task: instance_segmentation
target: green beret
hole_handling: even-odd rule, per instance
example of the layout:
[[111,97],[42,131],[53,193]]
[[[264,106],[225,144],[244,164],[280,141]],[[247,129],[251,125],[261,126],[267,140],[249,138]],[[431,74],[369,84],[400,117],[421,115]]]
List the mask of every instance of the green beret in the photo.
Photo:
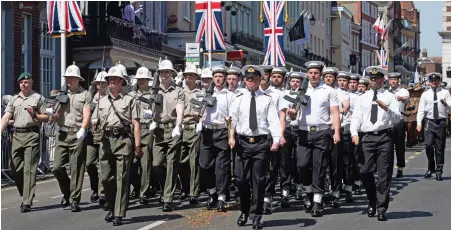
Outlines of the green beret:
[[18,81],[26,79],[31,79],[32,77],[32,75],[30,73],[26,72],[23,73],[19,76]]

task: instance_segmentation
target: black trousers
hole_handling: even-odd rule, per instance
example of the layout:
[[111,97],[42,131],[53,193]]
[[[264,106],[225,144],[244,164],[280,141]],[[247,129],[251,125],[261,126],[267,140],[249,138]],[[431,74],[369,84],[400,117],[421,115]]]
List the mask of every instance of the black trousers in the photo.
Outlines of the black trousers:
[[446,119],[442,119],[434,120],[427,119],[425,123],[425,128],[424,137],[426,149],[426,153],[428,161],[428,169],[434,172],[442,173],[444,164],[444,156],[445,152],[446,140]]
[[228,129],[220,129],[214,130],[205,128],[201,131],[200,142],[199,163],[202,170],[201,177],[201,183],[205,183],[207,189],[211,189],[216,188],[216,193],[219,195],[226,195],[231,178],[231,174],[230,151],[228,143]]
[[[331,152],[329,159],[329,166],[330,172],[329,170],[330,177],[331,191],[334,192],[340,191],[342,186],[343,168],[343,158],[342,154],[343,148],[342,142],[338,143],[339,144],[334,144],[332,138],[330,138]],[[342,140],[343,136],[342,132],[341,131],[340,134]],[[331,136],[333,136],[333,131],[332,129]]]
[[298,140],[298,135],[299,129],[296,127],[286,127],[284,135],[286,142],[283,148],[283,152],[280,155],[280,178],[281,188],[286,191],[291,191],[291,182],[294,176],[296,177],[297,168],[292,166],[296,166],[295,162],[296,144]]
[[358,174],[355,173],[355,169],[356,161],[354,154],[354,149],[355,147],[353,143],[352,144],[352,139],[351,135],[349,131],[344,131],[342,134],[341,138],[341,142],[338,144],[341,146],[342,154],[343,166],[342,170],[343,176],[343,183],[346,185],[353,185],[355,181]]
[[[361,167],[360,172],[362,180],[370,205],[376,205],[378,212],[384,212],[388,209],[389,201],[391,178],[392,178],[394,158],[393,153],[393,129],[387,129],[384,131],[378,132],[378,134],[370,133],[363,134],[362,144],[364,163]],[[374,174],[377,169],[378,179],[377,185],[375,182]]]
[[[236,149],[237,153],[236,158],[236,168],[238,179],[238,185],[240,197],[240,211],[247,214],[251,213],[251,219],[261,219],[263,208],[265,189],[265,180],[266,166],[268,163],[268,155],[270,148],[270,141],[266,139],[250,143],[244,138],[237,138]],[[251,196],[251,189],[252,191],[252,199]]]
[[405,166],[405,135],[404,124],[404,120],[402,120],[394,126],[394,131],[393,142],[395,146],[397,163],[397,167],[400,168],[404,168]]
[[364,157],[362,147],[362,139],[364,135],[364,134],[360,132],[358,133],[359,139],[359,144],[354,146],[354,160],[355,158],[354,169],[355,181],[361,180],[360,179],[360,169],[361,167],[364,163]]
[[296,148],[297,148],[297,166],[299,170],[301,183],[305,186],[312,186],[312,192],[315,193],[324,194],[325,186],[326,170],[328,166],[328,154],[330,154],[330,141],[331,137],[330,133],[330,129],[314,132],[309,132],[301,130],[299,132],[299,136]]
[[269,152],[268,156],[269,156],[268,162],[266,167],[265,184],[265,197],[273,197],[275,193],[275,187],[277,182],[277,178],[279,174],[280,162],[280,157],[283,153],[283,147],[276,152]]

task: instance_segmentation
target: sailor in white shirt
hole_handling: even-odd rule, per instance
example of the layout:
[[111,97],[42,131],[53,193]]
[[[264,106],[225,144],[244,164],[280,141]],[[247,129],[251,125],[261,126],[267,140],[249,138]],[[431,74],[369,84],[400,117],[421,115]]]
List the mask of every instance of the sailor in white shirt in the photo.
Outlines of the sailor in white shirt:
[[[402,116],[400,121],[394,125],[394,138],[393,142],[394,142],[396,149],[395,153],[396,151],[397,171],[396,178],[403,178],[403,169],[405,166],[405,139],[404,120],[404,116]],[[389,92],[394,93],[396,98],[399,102],[400,107],[399,108],[400,113],[404,115],[404,110],[405,106],[409,103],[410,99],[409,92],[405,89],[399,86],[400,79],[402,74],[394,72],[396,73],[389,73],[389,81],[390,87]]]
[[226,120],[230,115],[229,110],[233,95],[226,87],[226,74],[227,68],[222,66],[215,66],[212,68],[213,80],[215,86],[213,95],[216,99],[215,106],[207,108],[203,117],[203,125],[200,137],[200,143],[199,162],[204,176],[203,183],[205,183],[210,195],[206,205],[207,209],[212,209],[215,205],[218,212],[224,212],[226,196],[229,186],[231,174],[230,163],[230,152],[228,146],[228,129],[226,125]]
[[[236,147],[237,153],[237,170],[240,177],[238,181],[240,194],[240,204],[241,214],[236,222],[240,226],[244,226],[247,222],[250,213],[252,214],[253,224],[253,229],[262,229],[261,219],[263,208],[265,188],[264,187],[265,181],[264,177],[268,163],[269,151],[275,152],[278,151],[281,134],[280,123],[278,117],[278,112],[272,98],[259,89],[261,78],[264,72],[260,67],[252,65],[243,67],[242,71],[245,75],[247,89],[233,99],[231,110],[232,122],[229,138],[229,143],[231,148]],[[252,203],[251,200],[251,187],[252,189]]]
[[[302,105],[298,111],[299,137],[297,145],[297,166],[300,171],[301,181],[305,188],[307,193],[307,197],[304,202],[306,212],[311,212],[313,217],[318,217],[322,215],[322,199],[325,189],[325,182],[328,156],[330,153],[331,125],[333,125],[335,131],[333,136],[334,144],[337,144],[340,140],[340,126],[338,105],[337,92],[331,87],[321,82],[321,72],[325,63],[317,61],[306,62],[307,70],[307,75],[310,82],[306,94],[311,98],[307,105]],[[297,112],[293,109],[288,109],[287,113],[290,115]]]
[[[362,140],[363,157],[362,161],[364,162],[360,169],[360,173],[366,192],[369,202],[367,209],[367,214],[370,218],[376,214],[376,207],[378,214],[378,220],[383,221],[387,220],[385,213],[388,207],[390,192],[390,186],[393,170],[393,144],[392,140],[393,130],[393,125],[401,119],[401,115],[399,111],[399,103],[394,94],[389,92],[383,88],[384,84],[384,76],[389,73],[384,69],[373,65],[365,69],[369,76],[370,89],[358,98],[352,118],[350,130],[354,144],[358,144],[359,140],[358,131],[360,130],[363,134]],[[374,174],[377,168],[378,175],[378,183],[375,185]]]
[[240,69],[236,67],[232,67],[227,69],[227,82],[228,90],[234,93],[238,90],[240,89],[239,86],[239,82],[241,78],[241,69]]
[[[284,67],[273,67],[269,75],[266,75],[266,72],[260,84],[260,90],[267,94],[271,96],[276,107],[278,112],[281,110],[280,106],[280,102],[285,94],[282,90],[278,89],[282,86],[283,79],[287,71]],[[275,188],[277,180],[280,164],[280,156],[279,152],[271,152],[269,156],[269,165],[268,170],[265,177],[265,196],[264,201],[263,214],[272,214],[272,199],[275,194]],[[285,144],[285,139],[282,138],[281,146]],[[282,132],[280,135],[282,136]],[[282,151],[282,149],[279,150]]]
[[444,158],[446,142],[446,121],[448,116],[448,112],[451,108],[451,97],[449,91],[441,87],[440,83],[442,79],[442,74],[434,72],[426,75],[427,78],[428,76],[430,89],[424,92],[421,96],[417,116],[417,131],[420,132],[422,128],[421,120],[425,119],[424,137],[424,141],[426,149],[426,153],[428,160],[428,170],[424,177],[427,178],[431,178],[432,173],[436,173],[436,181],[442,181],[442,175],[444,163]]
[[357,94],[357,89],[359,80],[361,77],[361,75],[360,74],[352,73],[350,77],[350,79],[348,85],[348,91],[351,93]]
[[327,85],[333,88],[335,88],[336,84],[336,79],[339,69],[338,69],[334,67],[324,67],[322,74],[323,76],[323,82]]
[[368,89],[369,83],[369,79],[367,77],[363,77],[361,78],[360,79],[358,85],[358,94],[361,95],[365,93],[369,88]]
[[[293,104],[284,99],[280,99],[280,103],[286,103],[286,105],[280,105],[285,109],[281,109],[279,114],[280,116],[281,129],[284,134],[285,143],[283,147],[283,152],[280,156],[280,182],[282,190],[281,208],[289,208],[289,195],[292,185],[291,181],[294,180],[296,185],[296,189],[295,200],[301,200],[302,196],[302,187],[299,181],[299,178],[295,162],[296,144],[298,137],[299,130],[296,115],[290,117],[286,113],[287,108],[293,108]],[[297,95],[298,89],[300,87],[302,79],[306,78],[306,74],[299,72],[291,72],[288,78],[290,89],[285,90],[285,95],[295,99]]]

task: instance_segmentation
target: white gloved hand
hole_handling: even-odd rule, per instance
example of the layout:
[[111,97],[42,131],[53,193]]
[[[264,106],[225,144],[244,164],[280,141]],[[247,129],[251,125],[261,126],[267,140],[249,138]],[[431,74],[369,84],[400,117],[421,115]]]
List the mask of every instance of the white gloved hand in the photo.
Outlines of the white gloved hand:
[[144,114],[143,117],[146,119],[152,119],[153,115],[152,111],[150,110],[143,110]]
[[45,113],[46,114],[50,116],[55,116],[55,114],[53,110],[53,108],[46,108]]
[[202,122],[199,122],[196,127],[196,131],[197,133],[201,132],[203,127],[202,126]]
[[81,128],[77,133],[77,138],[78,140],[82,140],[84,139],[86,135],[86,131],[85,128]]
[[179,126],[175,126],[175,127],[172,132],[172,136],[173,138],[177,136],[180,136],[181,135]]
[[96,126],[96,125],[98,121],[98,119],[96,118],[92,119],[91,122],[92,126]]
[[152,122],[149,127],[150,132],[151,131],[155,129],[156,127],[156,122]]

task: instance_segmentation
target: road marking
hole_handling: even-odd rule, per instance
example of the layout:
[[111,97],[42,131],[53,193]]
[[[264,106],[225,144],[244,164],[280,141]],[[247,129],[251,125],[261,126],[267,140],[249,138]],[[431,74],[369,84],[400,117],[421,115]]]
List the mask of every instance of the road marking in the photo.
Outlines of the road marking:
[[[45,181],[40,181],[36,182],[36,185],[47,183],[51,182],[56,181],[56,178],[51,178],[53,179],[43,180]],[[2,188],[1,191],[6,191],[14,189],[18,189],[14,186],[13,186],[6,188]],[[89,178],[88,174],[86,172],[84,178],[85,179]]]
[[2,208],[1,211],[8,209],[9,208]]
[[405,163],[407,164],[409,161],[410,160],[406,160]]
[[157,221],[153,223],[143,227],[137,230],[148,230],[153,228],[166,222],[167,221]]
[[417,156],[409,156],[408,159],[412,159],[416,157]]
[[[50,197],[51,199],[60,198],[58,197],[63,197],[63,195],[57,195],[59,196]],[[88,189],[90,188],[81,190],[81,192],[86,191],[91,189]]]
[[415,152],[415,155],[420,155],[422,153],[420,152]]

